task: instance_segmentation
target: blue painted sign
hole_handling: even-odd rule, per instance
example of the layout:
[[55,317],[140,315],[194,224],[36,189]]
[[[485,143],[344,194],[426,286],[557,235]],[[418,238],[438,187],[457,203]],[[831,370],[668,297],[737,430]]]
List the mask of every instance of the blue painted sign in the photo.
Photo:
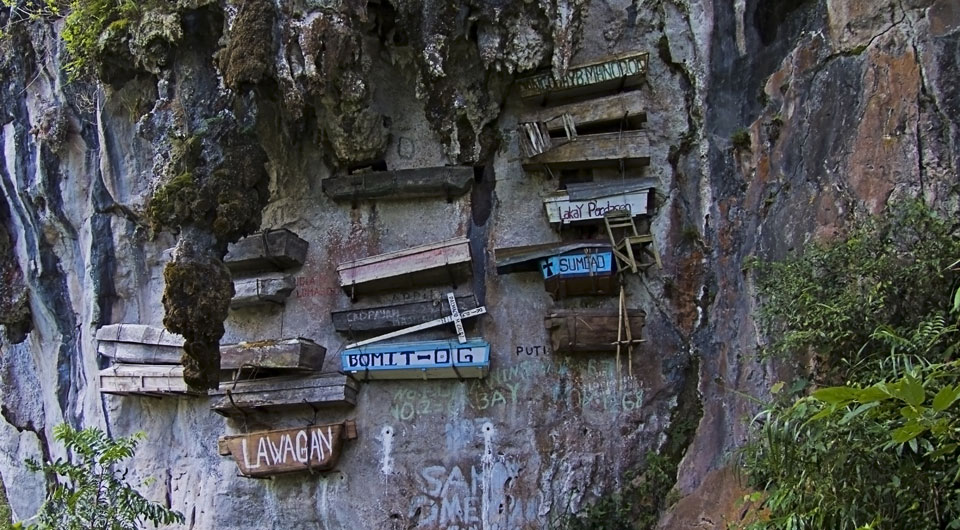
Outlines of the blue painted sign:
[[462,343],[452,340],[375,344],[344,350],[341,355],[342,371],[373,379],[438,378],[453,378],[484,377],[490,362],[490,344],[480,339],[469,339],[466,343]]
[[601,274],[613,274],[613,256],[611,251],[589,252],[585,250],[573,253],[550,257],[539,262],[545,280],[557,276],[561,278],[568,278],[590,276]]

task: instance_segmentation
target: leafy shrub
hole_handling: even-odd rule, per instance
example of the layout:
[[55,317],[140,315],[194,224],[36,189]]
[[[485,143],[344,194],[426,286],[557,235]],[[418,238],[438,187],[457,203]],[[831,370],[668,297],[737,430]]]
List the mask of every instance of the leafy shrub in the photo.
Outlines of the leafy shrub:
[[145,437],[142,432],[129,437],[112,439],[99,429],[89,428],[78,431],[65,424],[54,427],[54,438],[61,442],[72,455],[74,462],[60,459],[54,462],[40,463],[32,459],[26,461],[27,469],[56,477],[56,483],[50,490],[37,518],[28,528],[39,530],[135,530],[148,521],[156,525],[181,523],[185,520],[181,514],[146,499],[126,482],[126,471],[118,473],[113,469],[117,464],[133,456],[138,443]]
[[949,223],[918,200],[895,204],[887,214],[858,224],[845,239],[827,244],[816,244],[806,248],[802,255],[779,262],[754,264],[757,270],[757,285],[761,300],[759,315],[766,332],[774,337],[763,353],[769,356],[801,355],[813,351],[829,364],[841,381],[870,352],[882,352],[872,334],[880,325],[895,333],[909,333],[933,313],[943,313],[947,306],[951,283],[955,277],[948,269],[951,260],[960,255],[960,240],[953,233]]
[[755,418],[753,437],[740,454],[751,485],[761,491],[745,497],[757,503],[749,529],[832,529],[839,530],[960,529],[960,405],[960,361],[954,359],[959,349],[960,290],[953,285],[959,243],[948,224],[917,201],[897,205],[889,214],[856,227],[846,239],[807,249],[803,256],[783,262],[760,265],[759,287],[764,300],[760,314],[769,332],[783,332],[772,343],[772,352],[781,355],[811,352],[828,358],[828,379],[844,383],[819,389],[806,397],[779,396]]

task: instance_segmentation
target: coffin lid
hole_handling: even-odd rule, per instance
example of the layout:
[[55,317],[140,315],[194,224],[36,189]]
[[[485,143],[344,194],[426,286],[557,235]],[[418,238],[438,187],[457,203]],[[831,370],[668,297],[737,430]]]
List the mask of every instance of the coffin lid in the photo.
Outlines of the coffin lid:
[[498,274],[507,274],[517,272],[535,272],[540,270],[538,261],[549,257],[585,249],[593,249],[610,251],[611,247],[609,243],[601,240],[558,242],[526,246],[508,247],[495,249],[495,262]]

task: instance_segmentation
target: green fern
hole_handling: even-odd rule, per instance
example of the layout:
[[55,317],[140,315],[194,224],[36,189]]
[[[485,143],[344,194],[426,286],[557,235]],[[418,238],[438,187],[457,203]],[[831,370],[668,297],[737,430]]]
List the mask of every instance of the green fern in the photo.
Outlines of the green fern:
[[58,480],[50,490],[37,518],[27,528],[39,530],[137,530],[147,521],[157,526],[184,522],[183,515],[157,503],[149,501],[126,482],[126,472],[118,473],[114,466],[134,456],[137,445],[145,438],[142,432],[131,436],[112,439],[104,432],[93,427],[77,431],[65,424],[54,427],[54,436],[73,456],[73,461],[61,459],[52,462],[40,463],[31,459],[25,462],[29,470],[55,476]]

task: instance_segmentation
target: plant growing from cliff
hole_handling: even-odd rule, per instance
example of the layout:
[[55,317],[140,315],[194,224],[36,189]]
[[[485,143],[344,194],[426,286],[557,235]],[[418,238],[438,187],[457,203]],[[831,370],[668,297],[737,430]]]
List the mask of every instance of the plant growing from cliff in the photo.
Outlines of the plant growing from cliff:
[[952,257],[960,255],[960,240],[954,235],[952,225],[918,200],[894,204],[886,214],[860,222],[842,240],[808,246],[801,255],[777,262],[751,264],[757,270],[757,286],[761,301],[759,316],[765,331],[773,337],[764,354],[770,356],[804,355],[813,352],[826,362],[837,380],[844,380],[853,369],[865,369],[863,363],[882,354],[874,333],[881,325],[891,333],[908,334],[933,315],[940,314],[949,301],[945,300],[956,275],[948,270]]
[[144,437],[143,433],[112,439],[99,429],[89,428],[78,431],[65,424],[54,427],[54,435],[73,456],[72,461],[59,459],[54,462],[40,463],[32,459],[26,461],[27,468],[56,478],[36,519],[26,527],[38,530],[135,530],[147,522],[157,525],[181,523],[185,520],[181,514],[148,500],[126,482],[126,471],[120,472],[115,469],[121,462],[132,457],[138,444]]
[[751,151],[751,139],[749,131],[743,128],[740,128],[731,135],[731,143],[735,151]]
[[780,333],[771,345],[774,354],[816,354],[826,359],[825,381],[841,382],[795,399],[780,395],[755,418],[753,437],[741,454],[751,485],[764,493],[748,497],[759,503],[751,529],[831,528],[841,530],[921,528],[960,529],[960,405],[960,362],[955,359],[960,348],[960,289],[956,289],[958,242],[949,225],[919,201],[895,205],[885,216],[860,223],[845,239],[808,248],[803,256],[778,263],[763,264],[757,281],[764,298],[760,316],[771,333]]
[[137,4],[131,0],[71,0],[61,36],[69,58],[64,67],[71,80],[91,74],[99,60],[99,43],[103,34],[109,30],[124,33],[132,19],[136,19],[139,15]]

